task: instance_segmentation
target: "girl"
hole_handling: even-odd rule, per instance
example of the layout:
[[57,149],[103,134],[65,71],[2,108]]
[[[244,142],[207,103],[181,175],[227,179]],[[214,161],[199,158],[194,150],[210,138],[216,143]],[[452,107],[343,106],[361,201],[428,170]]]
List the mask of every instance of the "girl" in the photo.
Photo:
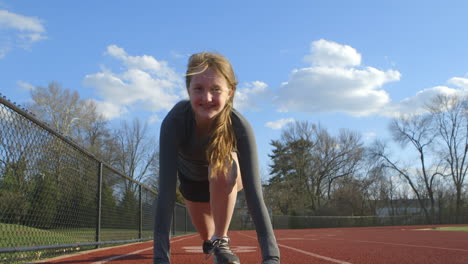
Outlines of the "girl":
[[249,124],[242,115],[233,109],[233,101],[237,83],[231,64],[226,58],[218,54],[203,52],[192,55],[189,60],[186,76],[186,85],[190,100],[177,103],[162,122],[160,136],[160,167],[159,190],[155,223],[154,246],[154,263],[169,263],[170,255],[169,238],[172,213],[174,205],[177,176],[180,182],[179,188],[186,202],[192,221],[200,235],[204,253],[213,255],[214,262],[221,264],[240,264],[239,258],[230,250],[228,232],[238,191],[244,188],[247,204],[255,225],[262,254],[263,264],[279,264],[279,251],[262,195],[254,134]]

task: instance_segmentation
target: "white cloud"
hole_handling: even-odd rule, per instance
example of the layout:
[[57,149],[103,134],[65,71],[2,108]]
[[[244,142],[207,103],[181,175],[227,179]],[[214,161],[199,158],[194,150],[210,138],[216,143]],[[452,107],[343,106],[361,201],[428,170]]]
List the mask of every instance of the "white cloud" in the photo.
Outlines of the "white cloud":
[[268,86],[265,82],[258,81],[248,83],[244,84],[243,87],[238,88],[235,95],[234,104],[235,108],[239,110],[260,110],[259,104],[260,102],[269,98]]
[[181,59],[183,58],[186,59],[184,58],[188,59],[189,56],[190,58],[190,54],[182,54],[176,51],[172,50],[171,49],[170,54],[171,56],[177,59]]
[[316,66],[335,67],[358,66],[361,64],[361,55],[353,48],[347,45],[338,44],[338,43],[321,39],[320,40],[312,42],[310,50],[311,54],[305,56],[304,61]]
[[435,96],[440,95],[455,95],[464,96],[468,95],[468,91],[464,91],[459,89],[456,89],[445,86],[438,86],[430,88],[418,92],[415,96],[403,99],[403,100],[397,103],[390,103],[383,108],[380,114],[389,117],[396,117],[408,115],[418,115],[423,114],[427,112],[426,106],[430,103]]
[[107,49],[107,54],[119,59],[130,69],[136,69],[146,71],[151,74],[153,74],[160,78],[171,82],[175,82],[182,81],[181,76],[176,73],[173,69],[169,67],[165,61],[157,61],[154,57],[146,55],[140,56],[128,56],[124,49],[119,47],[115,45],[110,45]]
[[8,11],[4,10],[0,10],[0,28],[11,28],[16,29],[22,31],[26,31],[42,33],[46,31],[45,30],[40,19],[33,17],[29,17],[12,13]]
[[448,80],[447,83],[459,87],[437,86],[422,90],[413,96],[397,102],[392,102],[388,93],[381,87],[390,82],[399,81],[401,76],[400,72],[393,70],[386,71],[361,65],[361,55],[352,47],[321,39],[322,40],[312,42],[310,54],[305,56],[304,60],[313,66],[293,70],[287,82],[282,83],[274,102],[280,112],[292,111],[313,113],[326,112],[341,112],[356,116],[367,116],[372,114],[393,117],[404,115],[414,115],[425,113],[427,104],[438,94],[468,96],[468,78],[455,77]]
[[282,129],[284,126],[295,121],[293,118],[288,118],[286,119],[282,119],[270,122],[267,122],[265,125],[265,127],[268,127],[273,129],[276,130]]
[[468,91],[468,79],[466,78],[456,77],[454,77],[448,80],[449,85],[450,84],[452,84],[459,87],[465,89],[463,90]]
[[321,112],[342,112],[357,116],[364,116],[376,113],[390,101],[388,93],[380,88],[386,83],[400,80],[400,72],[393,70],[384,71],[371,67],[358,68],[348,66],[359,66],[361,62],[361,55],[352,47],[324,40],[320,40],[312,43],[311,54],[304,59],[317,66],[293,70],[288,81],[282,84],[275,102],[280,111],[292,111],[316,113]]
[[390,100],[388,93],[386,91],[378,89],[388,82],[400,80],[400,73],[392,70],[384,72],[374,68],[368,67],[362,70],[358,69],[333,68],[325,67],[313,67],[311,68],[305,68],[293,71],[288,82],[281,86],[279,96],[276,100],[277,105],[283,110],[292,110],[302,112],[344,112],[356,116],[363,116],[378,112],[381,107],[387,104]]
[[161,119],[158,115],[157,115],[155,114],[150,116],[148,121],[150,125],[151,124],[156,123],[162,120]]
[[17,81],[17,85],[19,86],[21,90],[30,91],[34,90],[35,88],[34,86],[29,83],[22,81]]
[[46,31],[42,20],[38,18],[25,16],[13,13],[6,10],[0,10],[0,58],[4,57],[11,50],[18,47],[26,49],[29,49],[32,44],[40,40],[48,38],[44,35]]
[[95,87],[99,96],[109,103],[122,107],[134,107],[140,109],[151,111],[158,111],[169,110],[182,97],[184,86],[182,76],[178,74],[163,61],[158,61],[154,57],[146,55],[142,56],[129,56],[124,49],[112,44],[107,49],[107,54],[122,61],[126,68],[124,72],[120,73],[115,73],[110,70],[103,69],[102,72],[86,75],[84,79],[84,85],[87,86]]
[[102,101],[100,101],[92,99],[96,105],[96,110],[103,115],[105,119],[109,120],[120,117],[128,112],[128,111],[125,107],[118,104],[114,104],[110,102]]

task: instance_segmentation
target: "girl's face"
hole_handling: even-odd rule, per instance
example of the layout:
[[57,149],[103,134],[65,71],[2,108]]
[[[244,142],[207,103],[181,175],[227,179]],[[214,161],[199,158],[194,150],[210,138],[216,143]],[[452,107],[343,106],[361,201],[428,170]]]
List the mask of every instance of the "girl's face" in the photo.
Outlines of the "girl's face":
[[232,95],[232,89],[230,89],[226,80],[223,76],[217,73],[214,69],[209,68],[201,73],[192,76],[188,89],[191,105],[194,111],[196,120],[198,125],[210,124],[213,118],[223,110],[228,100]]

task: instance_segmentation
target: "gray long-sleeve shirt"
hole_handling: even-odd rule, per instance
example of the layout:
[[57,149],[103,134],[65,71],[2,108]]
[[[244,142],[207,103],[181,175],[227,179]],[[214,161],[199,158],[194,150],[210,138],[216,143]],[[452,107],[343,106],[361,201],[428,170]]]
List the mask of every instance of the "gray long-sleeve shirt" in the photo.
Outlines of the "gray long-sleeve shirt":
[[[168,264],[170,260],[170,229],[175,199],[175,193],[178,169],[189,170],[193,172],[191,176],[195,178],[208,177],[207,168],[207,162],[204,153],[203,144],[199,144],[194,137],[195,126],[193,112],[189,101],[181,101],[175,105],[162,122],[160,136],[160,163],[159,194],[157,198],[154,235],[154,264]],[[232,110],[232,123],[237,142],[238,157],[247,204],[256,228],[257,236],[259,242],[264,263],[273,264],[279,263],[279,251],[266,207],[263,200],[255,139],[253,131],[248,122],[238,111]],[[195,161],[187,164],[187,160]],[[185,161],[182,165],[181,156]]]

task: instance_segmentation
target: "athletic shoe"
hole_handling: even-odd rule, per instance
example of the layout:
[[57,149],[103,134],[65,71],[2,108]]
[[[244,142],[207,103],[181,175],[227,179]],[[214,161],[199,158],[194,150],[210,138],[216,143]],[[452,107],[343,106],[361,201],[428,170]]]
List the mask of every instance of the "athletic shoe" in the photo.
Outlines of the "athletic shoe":
[[208,240],[204,241],[203,240],[202,250],[203,248],[203,253],[206,254],[210,254],[213,249],[214,246],[213,245],[212,241]]
[[229,243],[230,239],[227,237],[223,237],[217,239],[212,242],[213,244],[213,248],[211,252],[215,255],[213,259],[214,263],[219,264],[240,264],[240,261],[238,257],[230,250]]

